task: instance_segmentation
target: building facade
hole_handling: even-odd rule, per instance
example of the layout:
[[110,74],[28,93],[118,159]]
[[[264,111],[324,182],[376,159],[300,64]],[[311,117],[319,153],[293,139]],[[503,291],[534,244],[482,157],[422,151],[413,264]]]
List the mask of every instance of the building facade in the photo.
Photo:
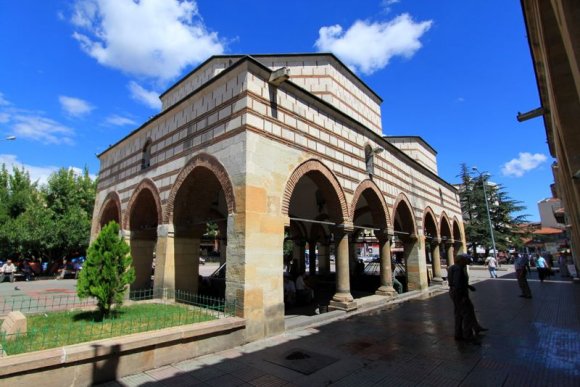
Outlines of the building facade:
[[523,0],[521,1],[534,68],[537,81],[548,145],[550,153],[556,160],[553,166],[557,197],[561,199],[566,215],[566,226],[569,232],[572,254],[576,268],[580,268],[580,87],[580,2],[573,0]]
[[[283,246],[290,241],[294,244],[293,255],[301,270],[325,274],[331,270],[331,249],[335,258],[335,292],[329,308],[352,310],[358,306],[349,289],[357,235],[371,229],[380,244],[380,284],[375,293],[392,297],[391,243],[403,244],[409,289],[425,289],[428,285],[428,269],[432,269],[434,281],[441,280],[441,254],[451,262],[455,253],[465,251],[465,240],[458,194],[452,186],[437,176],[435,153],[424,141],[390,141],[382,136],[380,98],[332,54],[213,56],[161,95],[163,111],[98,156],[101,163],[92,229],[93,239],[103,225],[112,220],[119,222],[130,246],[137,277],[133,289],[150,287],[151,262],[155,257],[154,287],[196,292],[198,288],[200,240],[208,222],[217,223],[221,237],[222,259],[226,262],[225,297],[242,305],[240,313],[247,320],[246,333],[249,340],[280,333],[284,328],[283,272],[284,268]],[[304,260],[306,244],[311,258],[317,254],[317,259]],[[432,267],[428,268],[426,257],[432,257]]]

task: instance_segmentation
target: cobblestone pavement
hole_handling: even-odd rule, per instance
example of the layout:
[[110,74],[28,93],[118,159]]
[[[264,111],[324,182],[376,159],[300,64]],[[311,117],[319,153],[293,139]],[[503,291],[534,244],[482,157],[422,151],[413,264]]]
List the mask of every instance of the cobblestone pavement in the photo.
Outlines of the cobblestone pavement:
[[229,350],[189,360],[130,376],[105,385],[114,386],[354,386],[580,386],[580,284],[555,276],[541,284],[534,273],[530,282],[534,299],[522,299],[512,270],[500,272],[500,279],[486,280],[486,272],[472,270],[471,278],[481,278],[472,297],[481,324],[490,329],[481,339],[481,345],[456,342],[453,337],[452,303],[446,293],[428,298],[419,297],[406,302],[350,316],[342,320],[292,330],[280,335]]

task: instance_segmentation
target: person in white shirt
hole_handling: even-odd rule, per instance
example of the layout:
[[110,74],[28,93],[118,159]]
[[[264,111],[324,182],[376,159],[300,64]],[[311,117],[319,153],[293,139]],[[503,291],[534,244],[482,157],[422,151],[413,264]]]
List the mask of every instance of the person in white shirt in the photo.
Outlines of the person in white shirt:
[[497,278],[497,272],[496,274],[497,264],[497,260],[492,256],[488,256],[485,261],[486,264],[488,268],[490,274],[490,278]]
[[4,265],[0,268],[0,271],[2,274],[0,281],[0,283],[4,282],[4,281],[8,276],[10,281],[10,282],[14,282],[14,273],[16,272],[16,268],[15,266],[9,258]]

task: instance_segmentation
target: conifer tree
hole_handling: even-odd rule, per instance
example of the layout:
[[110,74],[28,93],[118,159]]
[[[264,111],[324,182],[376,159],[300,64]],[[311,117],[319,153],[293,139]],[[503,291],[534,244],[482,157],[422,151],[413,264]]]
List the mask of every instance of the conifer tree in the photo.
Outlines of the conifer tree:
[[119,235],[119,227],[116,222],[112,221],[101,230],[97,238],[90,246],[87,253],[87,259],[79,276],[77,286],[77,293],[80,298],[93,297],[97,299],[101,318],[108,317],[114,304],[117,308],[122,304],[124,293],[128,285],[135,281],[135,271],[132,265],[132,259],[129,253],[131,248]]

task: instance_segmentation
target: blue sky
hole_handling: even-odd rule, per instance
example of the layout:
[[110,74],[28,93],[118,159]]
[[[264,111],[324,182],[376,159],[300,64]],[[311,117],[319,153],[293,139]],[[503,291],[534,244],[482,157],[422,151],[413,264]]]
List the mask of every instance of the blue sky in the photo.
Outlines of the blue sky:
[[539,220],[537,201],[550,196],[551,165],[542,118],[518,124],[515,115],[540,106],[519,0],[462,1],[458,0],[294,1],[287,2],[256,1],[96,0],[68,1],[0,0],[0,139],[13,134],[18,140],[0,142],[0,163],[23,166],[42,183],[50,173],[60,167],[88,168],[96,176],[99,166],[96,156],[159,111],[158,95],[213,54],[333,52],[381,97],[384,135],[419,135],[438,151],[439,175],[451,183],[457,182],[461,162],[492,174],[492,181],[503,184],[512,198],[524,202],[531,221]]

